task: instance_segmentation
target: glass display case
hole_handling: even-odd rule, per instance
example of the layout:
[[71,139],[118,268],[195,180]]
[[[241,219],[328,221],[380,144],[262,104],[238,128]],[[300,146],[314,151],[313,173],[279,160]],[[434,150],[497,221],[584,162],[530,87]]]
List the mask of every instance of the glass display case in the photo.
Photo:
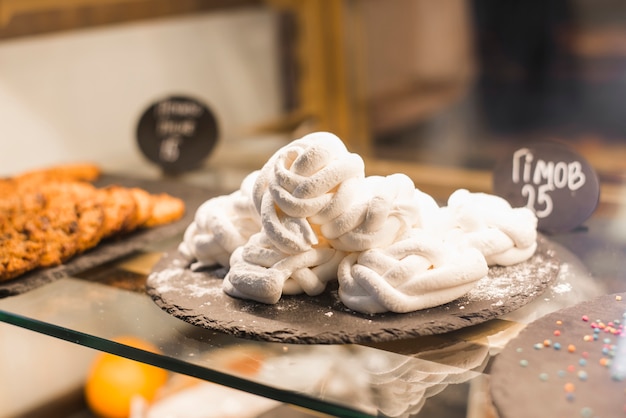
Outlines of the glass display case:
[[[363,155],[367,175],[407,174],[419,188],[444,205],[452,191],[463,188],[477,192],[493,192],[494,168],[502,155],[529,142],[557,138],[585,157],[600,177],[600,199],[592,216],[573,230],[542,234],[559,266],[558,275],[537,294],[527,298],[520,308],[454,329],[441,328],[426,335],[344,343],[319,344],[272,341],[237,336],[187,322],[161,309],[146,291],[146,281],[155,264],[182,239],[182,228],[149,240],[138,240],[133,247],[101,262],[69,271],[53,271],[27,291],[0,293],[0,321],[73,344],[118,355],[321,414],[344,417],[497,417],[503,413],[493,405],[491,381],[494,362],[506,347],[539,318],[585,302],[626,291],[626,171],[621,109],[626,34],[617,17],[626,13],[610,1],[593,11],[580,2],[556,2],[563,6],[534,13],[520,5],[519,16],[536,15],[535,26],[518,30],[528,36],[526,43],[512,35],[511,10],[501,10],[485,1],[413,2],[398,0],[383,11],[376,1],[304,1],[272,0],[264,2],[240,1],[237,6],[271,9],[279,29],[282,85],[279,116],[228,131],[229,140],[254,125],[252,131],[282,135],[277,143],[266,141],[251,147],[234,146],[196,171],[171,178],[154,171],[130,168],[115,174],[129,180],[195,191],[187,210],[191,213],[208,197],[232,192],[248,172],[259,168],[277,146],[305,132],[324,129],[338,134],[351,150]],[[72,1],[70,19],[59,8],[30,35],[63,29],[78,29],[87,15],[101,24],[122,23],[131,9],[129,20],[171,16],[177,13],[209,13],[229,2],[182,2],[152,1],[162,9],[147,7],[148,0],[103,1],[96,8]],[[38,22],[39,8],[24,8],[22,2],[0,1],[5,41],[28,35],[28,23]],[[119,335],[136,336],[157,346],[158,354],[117,342]],[[258,364],[253,373],[232,367],[232,356],[254,359]],[[436,47],[443,38],[447,47]]]
[[[0,299],[0,319],[4,322],[76,344],[116,354],[276,400],[336,416],[354,417],[385,416],[431,416],[436,412],[450,416],[489,415],[489,379],[490,365],[507,343],[531,322],[547,314],[599,296],[623,291],[624,273],[621,267],[624,254],[624,243],[619,232],[624,228],[623,188],[609,185],[603,189],[603,198],[595,215],[578,230],[548,236],[561,265],[558,277],[546,290],[520,309],[473,326],[426,336],[356,344],[302,344],[271,342],[237,337],[185,322],[160,309],[145,292],[145,279],[164,252],[181,241],[181,235],[176,235],[148,244],[126,256],[71,275],[59,275],[49,282],[26,292]],[[262,359],[261,369],[253,375],[229,368],[228,357],[229,352]],[[131,347],[114,341],[119,335],[132,335],[151,342],[159,348],[159,354]]]

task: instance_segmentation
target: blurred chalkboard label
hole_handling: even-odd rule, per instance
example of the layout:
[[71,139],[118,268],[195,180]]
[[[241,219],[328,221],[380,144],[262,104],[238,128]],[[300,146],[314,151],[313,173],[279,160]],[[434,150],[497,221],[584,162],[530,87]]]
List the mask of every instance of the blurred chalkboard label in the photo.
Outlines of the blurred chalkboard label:
[[142,114],[137,127],[137,140],[141,151],[148,159],[161,167],[165,173],[176,174],[193,170],[199,167],[210,154],[216,144],[218,136],[218,130],[216,118],[209,108],[204,104],[195,99],[181,96],[172,96],[163,99],[153,104]]
[[495,194],[504,198],[514,207],[526,206],[534,211],[538,219],[538,229],[547,232],[566,232],[581,226],[592,214],[598,205],[600,190],[599,180],[596,172],[586,160],[564,144],[553,142],[540,142],[518,149],[506,157],[496,166],[493,179],[493,189]]

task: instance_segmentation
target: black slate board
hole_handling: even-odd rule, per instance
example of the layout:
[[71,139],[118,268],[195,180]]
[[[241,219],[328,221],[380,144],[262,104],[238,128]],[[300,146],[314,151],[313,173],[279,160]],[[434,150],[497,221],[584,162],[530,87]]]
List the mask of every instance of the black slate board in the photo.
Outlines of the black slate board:
[[126,187],[140,187],[152,193],[167,193],[180,198],[185,202],[186,208],[185,215],[178,221],[158,227],[134,232],[125,236],[101,242],[97,247],[71,259],[62,265],[50,268],[34,270],[12,280],[0,283],[0,298],[18,295],[46,284],[63,277],[67,277],[122,257],[142,249],[148,244],[167,239],[183,232],[192,221],[198,206],[215,194],[205,189],[173,180],[153,180],[137,179],[121,176],[104,174],[94,184],[99,187],[112,184],[116,184]]
[[194,272],[188,269],[175,248],[167,252],[155,266],[146,283],[146,289],[157,305],[174,316],[197,326],[251,339],[287,343],[312,344],[327,344],[381,342],[413,337],[444,333],[487,321],[515,310],[538,297],[557,278],[560,267],[554,246],[540,235],[538,250],[531,259],[512,267],[491,267],[488,277],[481,279],[470,293],[450,303],[434,308],[403,314],[390,313],[371,315],[360,314],[345,307],[339,300],[336,283],[319,296],[283,296],[277,304],[269,305],[230,297],[222,291],[222,279],[227,271],[223,268]]
[[[611,367],[601,365],[600,358],[610,358],[612,362],[626,362],[626,339],[601,330],[597,340],[586,341],[584,336],[593,336],[592,324],[599,319],[606,324],[616,319],[623,324],[626,310],[626,293],[602,296],[549,314],[529,324],[517,337],[510,341],[502,352],[495,359],[491,374],[491,394],[500,418],[553,417],[623,417],[626,410],[626,380],[613,379]],[[617,345],[612,356],[602,351],[607,346]],[[568,393],[565,389],[568,383],[573,384],[573,391]],[[572,353],[568,349],[570,343],[576,348]],[[548,347],[542,343],[547,339],[551,341]],[[554,343],[560,343],[560,348],[555,350]],[[554,336],[555,329],[561,334]],[[583,315],[589,319],[583,321]]]

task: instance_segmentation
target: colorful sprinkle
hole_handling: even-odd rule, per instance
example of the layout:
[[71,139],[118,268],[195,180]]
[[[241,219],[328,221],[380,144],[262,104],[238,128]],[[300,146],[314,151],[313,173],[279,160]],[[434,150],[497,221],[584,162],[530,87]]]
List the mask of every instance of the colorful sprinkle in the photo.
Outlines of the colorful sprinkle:
[[616,295],[615,299],[616,301],[620,301],[622,300],[622,296],[620,295]]
[[[617,374],[611,364],[615,365],[618,354],[616,350],[622,351],[619,344],[617,338],[626,337],[626,311],[619,319],[607,320],[611,318],[593,320],[587,315],[581,315],[581,320],[588,323],[588,334],[582,335],[582,340],[588,344],[582,344],[578,341],[569,341],[564,340],[563,320],[556,320],[555,325],[551,332],[552,336],[562,342],[548,338],[536,342],[533,347],[536,351],[548,347],[552,347],[557,351],[566,349],[570,353],[581,353],[573,357],[568,355],[570,364],[565,368],[563,364],[561,369],[552,369],[539,373],[538,377],[541,381],[546,382],[557,377],[563,385],[564,395],[567,401],[572,402],[577,398],[576,394],[577,390],[574,382],[585,387],[593,383],[590,376],[589,364],[598,364],[603,367],[611,368],[611,379],[619,381],[626,380],[626,368]],[[581,404],[579,412],[581,418],[595,418],[595,412],[590,408]],[[530,362],[526,359],[521,359],[519,363],[521,367],[528,367]],[[624,411],[626,414],[626,389],[624,389]],[[601,359],[597,358],[600,350],[602,355]],[[522,348],[518,348],[517,352],[522,353]],[[622,300],[621,296],[615,299]],[[592,344],[595,340],[599,343]]]

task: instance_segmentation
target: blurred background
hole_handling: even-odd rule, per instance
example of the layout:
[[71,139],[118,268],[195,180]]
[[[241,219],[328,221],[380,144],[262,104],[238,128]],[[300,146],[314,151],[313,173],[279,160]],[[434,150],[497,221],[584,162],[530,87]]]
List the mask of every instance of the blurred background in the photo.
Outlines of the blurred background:
[[280,0],[0,0],[0,136],[6,149],[0,162],[0,174],[7,175],[28,167],[67,160],[92,159],[111,170],[136,169],[146,162],[136,146],[135,129],[140,114],[154,101],[175,93],[203,100],[216,114],[220,127],[219,144],[210,162],[230,160],[229,149],[271,149],[310,130],[329,130],[339,135],[353,151],[381,159],[399,159],[414,163],[489,169],[499,154],[517,143],[546,138],[568,141],[586,156],[604,176],[619,175],[624,166],[623,140],[626,122],[622,112],[626,81],[626,4],[618,0],[555,0],[544,2],[481,0],[300,1]]
[[[626,2],[619,0],[553,0],[547,1],[495,0],[0,0],[0,177],[44,165],[87,160],[97,162],[107,171],[157,177],[163,173],[145,158],[137,146],[136,129],[141,114],[156,101],[171,95],[189,96],[204,102],[215,114],[219,128],[218,144],[201,169],[188,174],[189,180],[234,190],[246,173],[257,168],[282,144],[313,130],[328,130],[341,137],[351,151],[361,153],[372,173],[394,170],[409,172],[419,187],[463,180],[463,184],[473,189],[488,189],[488,174],[501,154],[532,140],[553,139],[568,142],[590,162],[607,184],[624,181],[626,155]],[[0,416],[16,416],[79,386],[93,351],[0,324]]]

